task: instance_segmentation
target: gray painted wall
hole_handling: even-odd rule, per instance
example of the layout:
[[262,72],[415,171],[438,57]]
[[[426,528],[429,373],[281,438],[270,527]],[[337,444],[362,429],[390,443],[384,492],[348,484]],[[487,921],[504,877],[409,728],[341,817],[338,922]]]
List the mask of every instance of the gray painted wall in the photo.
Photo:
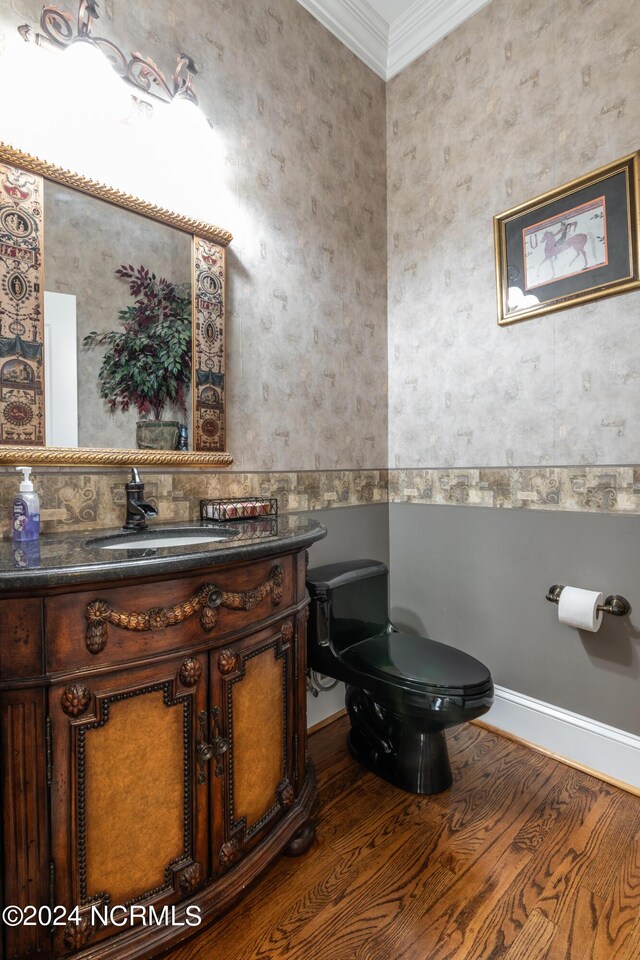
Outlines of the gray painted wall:
[[[497,684],[640,735],[639,685],[640,669],[640,517],[575,514],[567,512],[531,513],[498,509],[394,504],[390,505],[390,546],[392,581],[392,617],[399,626],[458,647],[478,657],[489,666]],[[626,595],[632,606],[631,617],[619,620],[607,615],[598,634],[583,633],[558,623],[557,608],[544,599],[548,588],[555,582]]]
[[325,539],[313,545],[310,551],[310,567],[317,566],[342,560],[372,558],[389,561],[389,516],[387,503],[375,505],[313,511],[307,515],[326,526],[329,533]]
[[[314,544],[310,550],[310,567],[347,559],[377,558],[389,562],[389,528],[388,505],[377,505],[314,511],[308,515],[327,526],[328,534],[324,540]],[[309,694],[307,698],[308,716],[308,726],[311,727],[344,708],[344,684],[339,684],[335,689],[321,693],[316,699]]]

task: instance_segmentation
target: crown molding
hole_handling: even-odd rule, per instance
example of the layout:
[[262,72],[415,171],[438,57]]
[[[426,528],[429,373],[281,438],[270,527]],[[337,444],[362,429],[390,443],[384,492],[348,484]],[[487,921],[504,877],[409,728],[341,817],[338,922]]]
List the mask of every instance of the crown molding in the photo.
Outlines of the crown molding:
[[491,0],[416,0],[406,12],[391,23],[389,33],[386,80],[391,79],[445,36],[487,4]]
[[387,67],[389,24],[364,0],[297,0],[300,4],[341,41],[379,76],[387,80]]
[[300,4],[341,41],[379,76],[387,82],[491,0],[416,0],[405,12],[390,23],[365,0],[297,0]]

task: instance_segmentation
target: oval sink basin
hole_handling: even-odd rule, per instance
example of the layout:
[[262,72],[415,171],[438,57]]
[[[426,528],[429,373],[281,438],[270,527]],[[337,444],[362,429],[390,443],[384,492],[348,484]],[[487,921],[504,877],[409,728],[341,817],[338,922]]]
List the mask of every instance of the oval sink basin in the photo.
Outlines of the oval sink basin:
[[109,550],[135,548],[149,548],[178,547],[210,543],[226,540],[229,536],[221,536],[213,535],[181,535],[162,537],[144,537],[136,536],[128,537],[100,545],[100,549]]
[[228,540],[234,535],[236,531],[221,531],[201,529],[191,530],[149,531],[118,535],[94,539],[88,542],[87,546],[103,550],[141,550],[165,548],[195,546]]

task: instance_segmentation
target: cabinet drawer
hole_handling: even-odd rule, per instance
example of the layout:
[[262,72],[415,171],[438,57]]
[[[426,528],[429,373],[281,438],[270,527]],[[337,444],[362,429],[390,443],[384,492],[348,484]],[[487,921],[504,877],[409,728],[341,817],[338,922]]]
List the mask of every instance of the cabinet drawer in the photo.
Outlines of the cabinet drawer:
[[47,649],[47,670],[52,672],[136,660],[187,647],[228,635],[264,620],[286,609],[295,602],[295,557],[287,556],[231,568],[212,567],[193,576],[153,583],[112,588],[108,587],[56,596],[45,601],[45,624],[49,641]]

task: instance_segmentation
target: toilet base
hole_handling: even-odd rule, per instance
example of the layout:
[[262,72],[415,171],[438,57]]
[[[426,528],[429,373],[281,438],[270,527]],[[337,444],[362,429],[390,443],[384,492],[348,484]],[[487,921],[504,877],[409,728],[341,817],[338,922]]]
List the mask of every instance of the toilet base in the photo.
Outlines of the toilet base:
[[453,783],[444,729],[429,725],[428,730],[413,718],[399,715],[373,700],[368,694],[356,687],[347,686],[346,704],[352,727],[348,737],[348,745],[351,755],[370,771],[405,791],[420,794],[436,794],[445,790]]

